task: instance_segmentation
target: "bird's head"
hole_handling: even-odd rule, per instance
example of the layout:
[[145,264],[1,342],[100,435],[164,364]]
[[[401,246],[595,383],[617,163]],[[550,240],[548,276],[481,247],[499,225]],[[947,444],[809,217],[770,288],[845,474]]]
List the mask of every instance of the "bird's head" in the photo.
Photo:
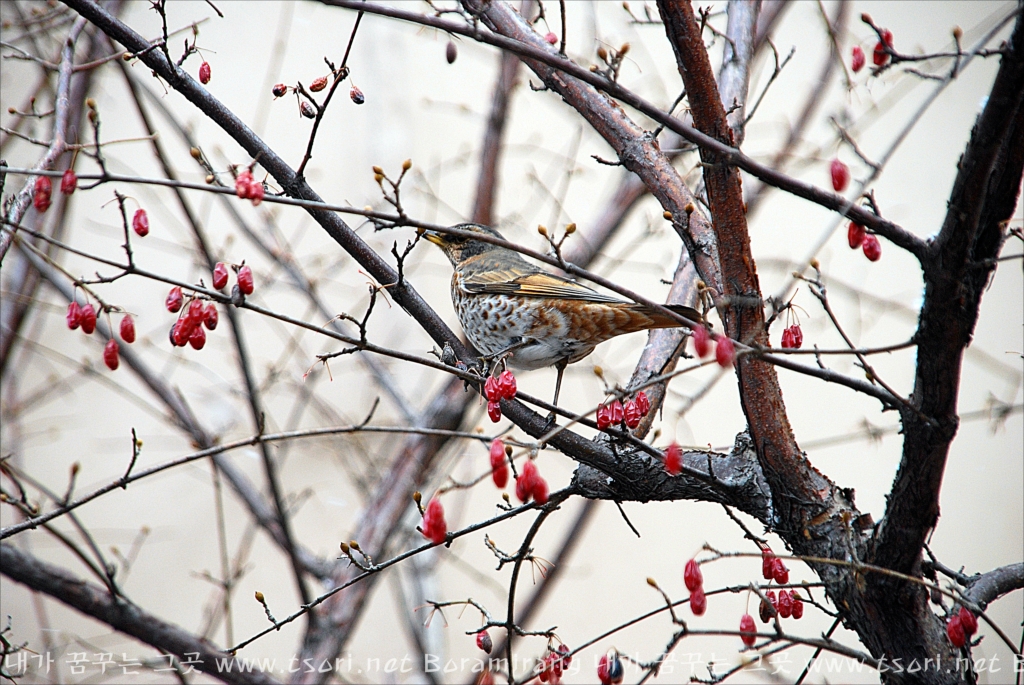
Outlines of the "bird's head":
[[466,259],[493,250],[499,250],[504,249],[492,243],[474,239],[471,234],[477,234],[499,239],[505,239],[498,231],[482,225],[469,223],[452,226],[463,234],[445,233],[428,229],[419,229],[422,236],[442,249],[451,262],[453,266],[457,266]]

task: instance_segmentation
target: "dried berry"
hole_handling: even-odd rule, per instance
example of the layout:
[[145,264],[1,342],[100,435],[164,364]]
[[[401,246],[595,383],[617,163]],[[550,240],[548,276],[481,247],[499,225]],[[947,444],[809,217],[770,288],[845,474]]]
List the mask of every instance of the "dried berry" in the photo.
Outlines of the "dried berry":
[[962,648],[966,643],[966,637],[959,614],[955,614],[948,620],[946,628],[948,638],[955,648]]
[[446,59],[449,64],[455,63],[457,56],[457,47],[453,41],[448,41],[446,48]]
[[799,325],[794,324],[783,331],[781,346],[785,349],[798,349],[802,346],[803,336]]
[[254,283],[253,276],[250,266],[244,265],[239,268],[237,275],[237,281],[240,291],[245,295],[251,295],[254,290]]
[[435,544],[440,544],[446,539],[447,531],[447,525],[445,520],[443,507],[438,498],[435,497],[430,500],[424,512],[422,528],[422,534],[429,539]]
[[792,615],[794,619],[798,619],[802,618],[804,611],[804,603],[800,597],[794,593],[791,593],[792,599]]
[[787,590],[781,590],[779,594],[777,606],[778,613],[781,618],[789,618],[792,614],[793,605],[792,594]]
[[41,213],[45,212],[51,205],[52,183],[49,177],[45,176],[38,176],[34,184],[33,203],[36,210]]
[[217,262],[213,271],[213,281],[212,281],[214,289],[219,290],[223,289],[226,285],[228,281],[229,273],[226,265],[222,262]]
[[704,358],[709,354],[711,347],[711,341],[709,332],[707,328],[703,326],[698,326],[692,330],[692,336],[694,344],[694,350],[696,355],[700,358]]
[[744,613],[740,620],[740,626],[741,638],[744,644],[748,647],[752,647],[756,640],[756,628],[753,617],[751,615]]
[[691,592],[690,597],[690,608],[694,615],[699,616],[703,615],[705,613],[707,606],[706,596],[702,587],[698,587],[695,591]]
[[81,309],[80,325],[83,332],[87,334],[91,334],[95,331],[97,317],[94,307],[90,304],[86,304]]
[[734,344],[730,338],[723,336],[716,341],[716,348],[715,353],[716,361],[721,367],[726,368],[730,367],[733,363],[735,355]]
[[850,178],[850,173],[848,167],[841,161],[837,157],[830,163],[830,174],[833,187],[836,192],[841,192],[845,190],[848,185]]
[[848,229],[848,243],[851,249],[855,249],[860,248],[865,238],[866,234],[864,226],[855,222],[850,222]]
[[599,430],[604,430],[610,426],[611,422],[611,410],[609,406],[601,404],[596,411],[596,422]]
[[680,446],[674,442],[665,450],[664,468],[670,476],[675,476],[682,472],[682,454]]
[[866,234],[862,247],[864,255],[866,256],[868,260],[874,262],[879,260],[881,256],[881,246],[879,241],[874,234]]
[[199,79],[201,83],[205,85],[209,83],[211,79],[211,68],[208,62],[204,61],[200,66],[199,71]]
[[624,406],[624,420],[627,426],[631,429],[637,428],[642,417],[640,410],[636,405],[635,401],[629,399]]
[[313,92],[318,92],[323,90],[326,88],[328,80],[326,76],[322,76],[313,80],[310,85],[309,90]]
[[126,343],[130,344],[134,342],[136,338],[136,332],[133,318],[130,314],[126,314],[120,321],[120,338]]
[[703,577],[699,565],[693,557],[685,564],[684,575],[684,582],[687,588],[690,592],[694,592],[703,585]]
[[495,401],[489,401],[487,404],[487,412],[488,416],[493,423],[496,423],[500,421],[502,415],[501,410],[500,403]]
[[512,399],[516,396],[517,390],[517,383],[515,378],[511,371],[505,370],[500,375],[497,380],[499,391],[502,399]]
[[975,634],[978,628],[978,623],[977,619],[973,613],[965,607],[961,607],[958,614],[964,634],[969,637]]
[[493,643],[488,631],[482,630],[476,634],[476,643],[478,647],[486,653],[490,654],[493,648]]
[[145,237],[149,232],[149,223],[148,216],[145,210],[140,208],[134,214],[132,222],[132,227],[135,233],[141,237]]
[[365,102],[365,97],[361,90],[357,87],[353,86],[350,91],[350,98],[355,104],[360,105]]
[[77,188],[78,179],[74,170],[69,168],[64,173],[62,177],[60,189],[64,195],[72,195]]
[[497,402],[503,397],[502,392],[498,378],[490,375],[485,382],[484,390],[485,396],[489,402]]
[[207,329],[212,331],[215,330],[219,322],[219,314],[215,304],[212,302],[206,305],[203,316],[203,322]]
[[302,101],[299,108],[300,114],[303,117],[312,119],[316,117],[316,112],[313,106],[307,101]]
[[282,83],[278,83],[272,87],[272,93],[275,98],[279,98],[285,95],[288,90],[288,86]]
[[104,364],[112,371],[117,369],[119,365],[119,347],[117,342],[113,338],[109,339],[104,348],[103,355]]
[[646,416],[650,410],[650,402],[644,391],[641,391],[636,394],[635,400],[637,407],[643,416]]
[[188,341],[189,344],[196,350],[202,350],[206,343],[206,334],[202,325],[193,325]]
[[773,603],[768,602],[761,600],[759,607],[759,616],[762,623],[769,623],[775,615],[776,611]]
[[865,64],[866,58],[863,49],[859,46],[853,46],[852,53],[851,68],[854,73],[859,72]]
[[624,419],[624,410],[623,406],[619,400],[614,400],[609,406],[611,423],[617,425],[622,423]]
[[72,301],[68,306],[66,317],[66,322],[69,329],[75,330],[80,327],[81,319],[81,308],[76,301]]
[[789,583],[789,571],[781,559],[775,558],[773,564],[773,576],[776,583],[783,585]]

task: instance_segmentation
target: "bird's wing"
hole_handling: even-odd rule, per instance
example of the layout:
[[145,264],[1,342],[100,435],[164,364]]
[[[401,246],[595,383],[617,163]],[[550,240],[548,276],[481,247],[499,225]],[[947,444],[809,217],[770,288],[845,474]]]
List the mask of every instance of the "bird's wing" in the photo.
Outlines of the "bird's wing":
[[526,274],[518,273],[508,270],[489,270],[472,274],[462,279],[462,287],[468,292],[474,294],[492,293],[533,297],[551,297],[601,303],[621,303],[621,300],[600,293],[582,284],[551,274],[539,271]]

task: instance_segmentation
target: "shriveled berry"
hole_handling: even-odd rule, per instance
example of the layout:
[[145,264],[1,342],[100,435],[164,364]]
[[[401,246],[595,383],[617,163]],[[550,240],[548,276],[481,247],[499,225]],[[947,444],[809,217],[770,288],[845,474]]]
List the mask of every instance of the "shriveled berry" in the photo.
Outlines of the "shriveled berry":
[[961,619],[958,614],[955,614],[948,620],[946,628],[948,638],[955,648],[962,648],[966,643],[966,635],[963,628]]
[[848,243],[851,249],[856,249],[860,247],[864,241],[866,234],[864,226],[855,222],[851,222],[848,227]]
[[250,266],[244,265],[239,268],[237,275],[237,281],[240,291],[245,295],[249,295],[253,293],[254,289],[254,283],[253,276]]
[[778,584],[783,585],[789,583],[789,572],[782,560],[775,557],[773,565],[773,575],[774,579]]
[[741,616],[740,625],[741,638],[744,644],[748,647],[752,647],[756,640],[756,628],[753,617],[746,613]]
[[695,591],[691,592],[690,597],[690,608],[694,615],[699,616],[703,615],[706,611],[707,605],[707,601],[706,596],[702,587],[698,587]]
[[854,46],[852,49],[852,53],[851,68],[854,73],[858,72],[864,67],[866,59],[863,49],[859,46]]
[[792,616],[794,619],[798,619],[802,618],[804,611],[804,603],[800,597],[794,593],[792,593]]
[[194,325],[189,337],[188,342],[195,350],[202,350],[206,343],[206,334],[202,325]]
[[323,90],[327,87],[328,80],[326,76],[322,76],[313,80],[310,85],[309,90],[313,92],[318,92]]
[[830,165],[830,173],[833,187],[835,191],[840,192],[844,191],[848,185],[850,178],[850,173],[847,165],[837,158],[834,158]]
[[313,106],[307,101],[302,101],[299,107],[300,115],[306,118],[312,119],[316,117],[316,112]]
[[222,262],[217,262],[213,271],[213,281],[212,281],[214,289],[219,290],[223,289],[228,282],[229,274],[227,266]]
[[682,472],[682,450],[674,441],[665,451],[664,467],[667,473],[671,476],[675,476]]
[[862,247],[864,255],[866,256],[868,260],[874,262],[879,260],[881,256],[881,246],[877,237],[873,234],[866,234]]
[[610,426],[611,422],[611,408],[607,405],[600,405],[596,412],[596,422],[599,430],[604,430]]
[[493,648],[493,642],[487,630],[482,630],[476,634],[476,643],[478,647],[486,653],[490,654]]
[[64,173],[62,177],[60,189],[64,195],[72,195],[77,188],[78,179],[74,170],[69,168]]
[[496,401],[489,401],[487,404],[487,412],[488,416],[493,423],[496,423],[500,421],[502,415],[501,410],[500,403]]
[[45,176],[38,176],[34,184],[33,203],[36,210],[41,213],[45,212],[51,205],[52,183],[49,177]]
[[66,317],[66,322],[69,329],[76,330],[81,325],[81,308],[76,301],[72,301],[68,306]]
[[781,618],[788,618],[792,615],[793,603],[791,593],[787,590],[781,590],[779,594],[777,606],[778,613]]
[[200,66],[199,71],[199,79],[201,83],[205,85],[209,83],[211,79],[211,68],[208,62],[204,61]]
[[135,233],[141,237],[146,236],[149,232],[150,227],[149,224],[148,216],[145,210],[140,208],[134,214],[132,222],[132,227]]
[[644,391],[637,392],[635,399],[636,405],[642,416],[646,416],[650,410],[650,402]]
[[130,344],[134,342],[136,338],[136,332],[133,318],[130,314],[126,314],[120,321],[120,338],[126,343]]
[[707,328],[703,326],[697,326],[692,331],[692,336],[694,344],[694,351],[699,358],[704,358],[709,354],[711,347],[711,340],[709,332]]
[[117,369],[119,365],[119,347],[117,342],[114,338],[109,339],[104,348],[103,355],[104,364],[112,371]]
[[715,353],[716,361],[721,367],[726,368],[730,367],[733,363],[735,355],[734,345],[731,339],[722,335],[716,342],[716,348]]
[[485,396],[489,402],[498,402],[502,397],[502,393],[498,378],[493,376],[488,376],[485,382],[484,391]]
[[628,400],[624,406],[624,420],[626,424],[631,430],[638,426],[642,415],[634,400]]
[[80,325],[83,332],[87,334],[92,334],[95,330],[97,318],[96,312],[92,304],[86,304],[81,309]]
[[362,91],[357,87],[353,86],[350,91],[350,98],[355,104],[360,105],[365,102],[365,97]]
[[775,615],[776,611],[773,604],[762,599],[759,606],[759,616],[762,623],[769,623]]
[[173,313],[179,312],[184,304],[184,300],[181,288],[177,286],[173,286],[170,290],[166,298],[165,303],[167,310]]
[[449,41],[446,47],[446,59],[449,64],[451,64],[455,62],[457,58],[457,47],[453,41]]
[[623,406],[619,400],[614,400],[609,406],[611,414],[611,423],[617,425],[624,421],[624,410]]
[[975,634],[978,628],[978,622],[975,614],[965,607],[961,607],[958,614],[965,635],[969,637]]
[[699,565],[693,557],[685,564],[684,575],[684,582],[687,588],[690,592],[694,592],[703,585],[703,577]]
[[511,371],[505,369],[498,378],[498,388],[503,399],[512,399],[516,396],[517,390],[517,383],[515,378]]
[[279,83],[274,85],[272,89],[272,93],[275,98],[279,98],[283,96],[287,93],[288,89],[287,84]]
[[211,302],[206,305],[203,317],[203,322],[207,329],[212,331],[215,330],[219,322],[219,313],[215,304]]

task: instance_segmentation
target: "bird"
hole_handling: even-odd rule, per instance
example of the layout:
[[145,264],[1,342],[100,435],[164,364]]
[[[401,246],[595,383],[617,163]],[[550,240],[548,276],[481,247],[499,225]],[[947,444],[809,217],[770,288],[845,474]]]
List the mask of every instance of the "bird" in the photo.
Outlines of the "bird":
[[[683,326],[678,320],[648,306],[611,297],[578,282],[549,272],[531,263],[515,250],[467,236],[420,228],[420,235],[440,248],[452,263],[451,297],[456,314],[468,340],[487,359],[505,358],[512,368],[530,370],[554,366],[557,374],[553,405],[557,404],[563,373],[567,365],[579,361],[592,353],[597,345],[619,335],[650,329]],[[496,229],[473,223],[463,223],[451,227],[466,233],[505,240]],[[670,304],[667,308],[698,324],[704,321],[699,311],[684,305]]]

